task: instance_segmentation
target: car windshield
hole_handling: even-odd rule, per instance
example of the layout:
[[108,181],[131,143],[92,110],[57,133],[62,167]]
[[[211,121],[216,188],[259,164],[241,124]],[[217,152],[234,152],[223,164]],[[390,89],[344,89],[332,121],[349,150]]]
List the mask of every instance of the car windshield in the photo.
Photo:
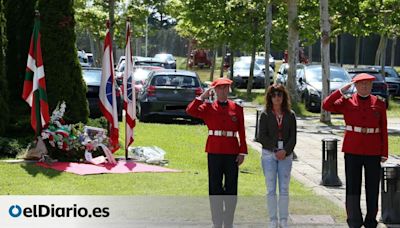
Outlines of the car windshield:
[[[250,69],[250,64],[249,62],[245,62],[241,61],[242,62],[236,62],[234,65],[234,71],[242,70],[243,71],[249,71]],[[255,71],[256,70],[260,70],[259,66],[256,63],[254,66]]]
[[168,86],[185,87],[187,88],[200,87],[199,81],[194,77],[182,75],[158,75],[154,77],[153,76],[152,83],[150,84],[157,86]]
[[255,62],[259,65],[265,65],[265,59],[263,58],[257,58]]
[[136,82],[141,81],[145,81],[148,77],[151,71],[140,69],[136,69],[134,73],[133,74],[134,79]]
[[100,84],[101,80],[101,71],[99,70],[83,70],[83,77],[86,83],[89,84]]
[[156,58],[162,61],[174,61],[174,59],[172,55],[166,54],[156,54],[155,57]]
[[397,71],[392,68],[385,68],[385,70],[386,74],[387,72],[386,77],[399,77],[398,73],[397,72]]
[[[340,69],[331,68],[330,71],[330,82],[350,82],[350,79],[345,71]],[[311,83],[314,82],[322,82],[322,68],[307,68],[306,71],[306,77],[307,81]]]
[[164,67],[164,63],[159,62],[145,61],[138,61],[134,63],[136,64],[134,65],[139,66],[155,66]]

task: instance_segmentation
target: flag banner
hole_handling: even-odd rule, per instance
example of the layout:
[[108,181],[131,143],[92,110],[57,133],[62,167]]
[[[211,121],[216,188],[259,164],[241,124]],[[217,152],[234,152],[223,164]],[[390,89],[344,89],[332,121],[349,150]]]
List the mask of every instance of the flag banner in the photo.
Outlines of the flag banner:
[[113,153],[119,149],[119,145],[118,140],[119,136],[118,121],[117,111],[116,92],[116,88],[115,77],[113,56],[111,36],[109,30],[109,22],[107,22],[107,27],[105,39],[104,44],[104,49],[102,63],[102,75],[100,88],[99,93],[100,105],[100,109],[107,120],[110,124],[110,138],[111,148],[110,148]]
[[48,124],[50,120],[48,103],[46,91],[45,75],[44,70],[41,49],[40,19],[38,13],[36,14],[33,31],[31,38],[26,70],[25,78],[22,97],[31,107],[31,125],[35,132],[37,136],[41,134],[42,128]]
[[133,76],[132,50],[131,47],[131,38],[130,23],[131,22],[127,21],[126,28],[126,36],[125,59],[125,67],[123,77],[123,91],[125,115],[125,121],[126,125],[125,127],[126,131],[125,140],[125,149],[127,150],[129,146],[134,140],[134,129],[136,122],[136,103],[135,84]]

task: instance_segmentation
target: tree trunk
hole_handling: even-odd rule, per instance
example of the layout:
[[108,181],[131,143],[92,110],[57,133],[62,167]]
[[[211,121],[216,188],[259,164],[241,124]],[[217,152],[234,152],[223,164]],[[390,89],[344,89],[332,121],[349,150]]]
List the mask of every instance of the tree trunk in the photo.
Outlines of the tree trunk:
[[397,37],[394,37],[392,42],[391,53],[391,67],[393,67],[395,62],[395,53],[397,41]]
[[[116,49],[115,42],[113,42],[114,36],[113,37],[114,33],[114,16],[115,0],[109,0],[109,15],[110,27],[109,32],[110,30],[111,41],[113,49],[113,57],[114,61],[116,57]],[[115,65],[115,62],[114,63]]]
[[[255,56],[257,49],[257,44],[254,36],[252,38],[252,49],[251,56],[250,73],[249,78],[247,84],[247,92],[246,94],[248,99],[250,97],[253,84],[254,74]],[[253,19],[253,35],[257,34],[258,23],[256,19],[254,17]]]
[[383,42],[382,46],[380,59],[381,73],[384,77],[385,76],[385,72],[384,68],[386,64],[386,51],[387,37],[385,36],[383,36]]
[[288,0],[288,55],[288,59],[289,67],[288,71],[287,88],[291,97],[293,104],[299,101],[297,92],[296,91],[296,81],[295,83],[296,77],[296,47],[298,43],[298,38],[299,34],[298,29],[296,25],[298,15],[297,8],[297,0]]
[[222,51],[221,55],[222,59],[220,67],[220,78],[222,78],[224,73],[224,62],[223,60],[226,54],[226,46],[224,43],[222,46]]
[[270,62],[269,63],[270,47],[271,37],[270,36],[272,25],[272,6],[271,1],[269,1],[267,0],[266,9],[266,17],[265,36],[265,92],[267,92],[267,90],[270,84],[270,74],[269,70]]
[[101,40],[100,39],[96,39],[98,40],[95,40],[95,44],[97,52],[98,53],[100,53],[96,56],[95,57],[96,65],[101,67],[102,58],[103,52],[102,53],[103,45],[103,44]]
[[139,37],[137,37],[135,42],[136,50],[136,56],[141,56],[141,38]]
[[230,61],[230,74],[229,76],[231,80],[233,80],[234,72],[233,68],[234,62],[234,51],[231,49]]
[[97,64],[95,60],[97,55],[99,54],[96,51],[95,45],[93,40],[93,36],[89,30],[86,30],[87,35],[88,34],[90,46],[90,50],[93,55],[93,66],[97,67]]
[[338,52],[339,48],[339,39],[337,35],[335,38],[335,63],[337,64],[339,63],[338,58],[339,52],[338,54],[339,50]]
[[361,37],[359,36],[357,36],[356,39],[355,55],[354,67],[357,68],[359,63],[360,46]]
[[248,99],[251,95],[252,86],[253,82],[254,74],[255,56],[256,50],[256,43],[257,42],[253,41],[253,46],[251,56],[250,70],[250,74],[248,80],[247,87],[247,91],[246,95]]
[[192,48],[192,39],[188,39],[187,53],[186,66],[186,70],[188,70],[189,66],[189,61],[191,56]]
[[313,52],[313,48],[311,44],[308,48],[308,53],[309,63],[312,63],[313,59],[312,58]]
[[[330,67],[330,29],[328,4],[328,0],[320,0],[320,16],[321,38],[321,53],[322,75],[322,94],[321,101],[326,98],[329,94],[330,88],[329,89]],[[320,121],[326,123],[330,123],[331,121],[330,112],[325,111],[322,107],[322,101],[321,103],[321,108]]]
[[211,81],[211,83],[214,79],[214,74],[216,62],[216,59],[218,55],[218,48],[215,48],[213,54],[213,60],[210,73],[210,77],[209,81]]
[[376,67],[378,65],[380,65],[381,56],[382,52],[382,50],[384,43],[384,36],[385,35],[381,34],[380,41],[376,52],[375,59],[375,63]]

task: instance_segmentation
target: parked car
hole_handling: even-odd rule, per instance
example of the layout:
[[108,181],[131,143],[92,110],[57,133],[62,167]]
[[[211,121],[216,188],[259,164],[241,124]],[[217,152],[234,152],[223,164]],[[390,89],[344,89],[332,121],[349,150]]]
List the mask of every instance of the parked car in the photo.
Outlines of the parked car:
[[[277,73],[277,74],[276,78],[275,83],[284,85],[285,87],[287,83],[287,78],[288,74],[289,64],[287,63],[282,63]],[[303,64],[297,64],[296,68],[298,69],[296,70],[303,69]]]
[[373,84],[371,94],[380,96],[384,98],[385,98],[387,108],[389,105],[389,89],[384,77],[379,70],[375,69],[367,68],[354,68],[350,69],[347,69],[347,70],[351,77],[352,78],[358,74],[362,73],[366,73],[371,75],[375,77],[375,81],[373,81]]
[[[400,76],[396,70],[393,67],[387,66],[384,67],[385,75],[385,80],[388,86],[390,96],[400,96]],[[382,67],[378,66],[369,67],[369,68],[374,69],[380,71]]]
[[83,67],[89,67],[92,65],[89,62],[88,58],[85,52],[86,51],[80,50],[78,52],[78,56],[79,62],[82,68]]
[[199,77],[195,72],[178,70],[166,70],[153,71],[145,82],[138,95],[137,108],[137,115],[139,120],[144,121],[148,121],[153,117],[161,116],[173,118],[180,117],[192,119],[186,112],[186,107],[195,97],[200,95],[204,92]]
[[[102,116],[102,112],[100,110],[99,103],[100,101],[99,96],[99,92],[101,81],[101,75],[102,69],[100,68],[82,68],[83,78],[87,86],[87,90],[86,97],[88,101],[89,105],[90,117],[95,118]],[[121,94],[122,94],[120,88],[116,85],[115,87],[116,91],[116,95],[118,115],[118,119],[122,121],[122,104],[123,100]]]
[[[247,85],[250,74],[250,62],[246,61],[240,61],[234,63],[233,70],[234,77],[233,78],[234,86],[238,88],[247,88]],[[265,75],[261,68],[260,68],[258,64],[255,64],[253,74],[254,72],[253,84],[253,88],[264,88],[265,86]],[[272,68],[269,68],[270,72],[270,79],[271,85],[273,82],[273,72]]]
[[[321,107],[322,87],[322,69],[321,65],[308,65],[298,64],[296,72],[296,83],[297,87],[296,89],[301,99],[305,104],[306,110],[312,111],[319,112]],[[331,93],[352,81],[349,75],[342,67],[330,65],[330,93]],[[354,86],[348,90],[349,94],[354,92]]]
[[286,63],[282,63],[277,73],[277,74],[276,78],[275,83],[278,84],[286,85],[288,72],[289,66],[290,65]]
[[[263,70],[265,67],[265,56],[263,55],[259,55],[261,56],[255,56],[255,61]],[[273,70],[275,70],[275,62],[274,58],[270,53],[269,58],[269,63]],[[251,61],[251,56],[241,56],[238,61]],[[260,52],[262,53],[260,54],[266,54],[264,53]]]
[[94,65],[94,58],[93,53],[86,53],[86,57],[87,55],[89,65],[92,66]]
[[171,66],[164,61],[157,58],[145,57],[137,56],[135,57],[134,58],[134,65],[135,67],[142,66],[152,66],[161,67],[166,69],[170,69]]
[[154,56],[154,58],[159,59],[164,62],[169,66],[167,67],[164,68],[171,69],[176,69],[176,61],[175,57],[171,54],[163,53],[159,53]]

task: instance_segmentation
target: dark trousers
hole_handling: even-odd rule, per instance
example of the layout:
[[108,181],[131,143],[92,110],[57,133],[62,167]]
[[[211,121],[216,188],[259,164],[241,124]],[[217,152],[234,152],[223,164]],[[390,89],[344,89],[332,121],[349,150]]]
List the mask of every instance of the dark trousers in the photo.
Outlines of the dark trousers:
[[[378,156],[365,156],[361,155],[345,154],[345,163],[346,185],[346,200],[347,222],[350,228],[358,228],[363,225],[367,228],[374,228],[378,225],[376,218],[378,210],[378,205],[379,187],[381,167],[380,162],[382,157]],[[362,215],[360,205],[360,201],[362,177],[362,169],[364,166],[365,178],[366,201],[367,207],[367,213],[364,222]]]
[[227,228],[228,227],[232,227],[237,200],[238,170],[238,166],[236,161],[237,155],[230,155],[212,154],[208,153],[208,168],[209,186],[210,204],[212,219],[215,228],[223,226]]

